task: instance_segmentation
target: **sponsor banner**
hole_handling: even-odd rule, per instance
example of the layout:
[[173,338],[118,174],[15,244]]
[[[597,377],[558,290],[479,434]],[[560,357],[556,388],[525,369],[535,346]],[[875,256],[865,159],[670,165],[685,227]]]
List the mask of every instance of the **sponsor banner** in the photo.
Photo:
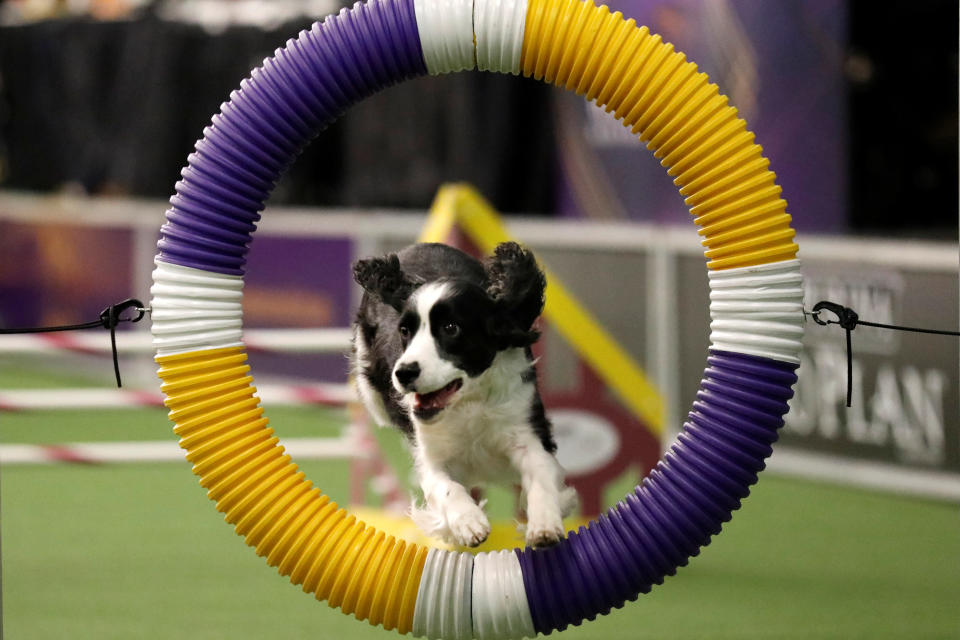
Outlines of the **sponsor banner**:
[[[799,384],[783,434],[783,442],[813,450],[925,469],[941,469],[960,472],[960,402],[958,398],[958,340],[954,337],[904,332],[861,326],[852,331],[851,407],[846,408],[847,370],[845,331],[836,326],[822,327],[810,322],[807,329]],[[863,320],[889,324],[957,330],[957,274],[902,270],[881,265],[852,265],[848,262],[817,261],[805,265],[807,307],[827,299],[853,308]],[[836,320],[831,313],[824,317]]]
[[[861,326],[852,331],[852,407],[846,408],[847,362],[844,330],[835,324],[824,328],[808,319],[796,393],[779,442],[794,451],[830,454],[844,460],[882,463],[915,470],[960,473],[960,346],[956,337],[901,332]],[[930,268],[899,267],[894,263],[804,258],[805,306],[809,311],[820,300],[834,301],[854,309],[863,320],[898,325],[956,330],[958,326],[958,282],[956,272]],[[701,257],[680,256],[677,268],[679,355],[679,408],[684,416],[702,377],[709,340],[708,290]],[[827,312],[823,319],[837,319]]]

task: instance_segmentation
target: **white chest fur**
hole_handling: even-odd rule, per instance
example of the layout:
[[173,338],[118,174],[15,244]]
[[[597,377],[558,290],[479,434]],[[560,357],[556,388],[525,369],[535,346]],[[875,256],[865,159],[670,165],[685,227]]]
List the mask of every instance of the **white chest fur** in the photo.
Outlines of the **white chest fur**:
[[426,423],[414,419],[416,438],[414,455],[419,470],[441,470],[459,482],[467,484],[473,483],[517,481],[517,473],[511,462],[511,454],[516,448],[533,445],[537,438],[530,425],[529,420],[534,394],[533,382],[523,382],[523,374],[532,366],[522,349],[511,349],[498,354],[490,368],[481,375],[466,381],[457,398],[437,419]]

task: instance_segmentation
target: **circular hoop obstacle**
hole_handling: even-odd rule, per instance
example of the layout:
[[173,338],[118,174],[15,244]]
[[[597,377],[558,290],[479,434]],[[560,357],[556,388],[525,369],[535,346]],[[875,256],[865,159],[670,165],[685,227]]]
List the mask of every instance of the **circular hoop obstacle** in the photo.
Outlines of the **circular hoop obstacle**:
[[[162,228],[152,291],[153,334],[167,406],[196,475],[227,520],[269,564],[316,597],[375,625],[434,638],[516,638],[565,629],[636,598],[682,566],[717,534],[755,482],[789,407],[802,334],[802,281],[789,216],[768,161],[735,110],[692,62],[634,21],[581,0],[372,0],[319,22],[280,49],[233,92],[190,155]],[[552,548],[472,554],[432,549],[398,540],[356,519],[307,481],[274,435],[256,396],[242,338],[241,302],[246,249],[272,187],[307,142],[355,102],[407,78],[474,68],[531,77],[572,90],[615,114],[663,163],[690,207],[704,244],[710,284],[711,342],[705,374],[682,433],[641,485],[605,514]]]

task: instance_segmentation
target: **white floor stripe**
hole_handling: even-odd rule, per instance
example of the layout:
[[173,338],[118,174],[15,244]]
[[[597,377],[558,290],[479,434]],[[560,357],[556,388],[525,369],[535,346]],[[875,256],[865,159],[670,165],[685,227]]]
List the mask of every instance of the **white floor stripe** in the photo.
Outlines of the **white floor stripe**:
[[[123,389],[84,388],[78,389],[32,389],[0,391],[0,411],[34,410],[99,409],[163,406],[163,395],[158,392]],[[273,405],[294,406],[327,405],[344,405],[355,400],[353,389],[345,384],[276,385],[257,385],[257,395],[265,406]]]
[[[116,463],[183,461],[186,453],[174,440],[168,441],[69,443],[60,445],[11,444],[0,445],[0,464],[6,465],[27,464],[49,464],[65,462]],[[340,437],[336,438],[301,438],[281,439],[281,443],[295,460],[320,460],[358,458],[363,456],[363,447],[353,438]]]
[[900,466],[867,461],[857,461],[850,458],[824,454],[815,454],[780,446],[775,448],[767,466],[770,471],[810,479],[827,481],[912,496],[919,496],[960,502],[960,475],[940,472],[909,469]]
[[[326,329],[245,329],[242,335],[248,352],[304,353],[329,353],[336,354],[349,352],[352,333],[350,328],[330,328]],[[111,350],[109,334],[104,331],[73,331],[51,334],[0,335],[0,355],[33,354],[51,354],[64,351],[109,354]],[[155,348],[150,333],[142,331],[125,331],[116,333],[117,350],[121,355],[136,354],[154,354]]]

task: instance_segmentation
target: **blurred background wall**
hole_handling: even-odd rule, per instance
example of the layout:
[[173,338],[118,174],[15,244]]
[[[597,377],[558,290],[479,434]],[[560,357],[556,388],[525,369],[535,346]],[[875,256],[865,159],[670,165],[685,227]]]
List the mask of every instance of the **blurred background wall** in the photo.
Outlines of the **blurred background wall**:
[[[469,181],[516,225],[534,219],[523,236],[654,378],[665,398],[670,426],[677,428],[698,386],[708,343],[707,287],[699,245],[682,200],[658,161],[608,114],[571,94],[521,78],[477,72],[408,81],[364,101],[318,136],[275,189],[259,240],[251,249],[245,300],[246,326],[346,326],[356,295],[349,278],[350,260],[413,240],[440,183]],[[864,0],[617,0],[612,7],[647,24],[699,65],[741,111],[769,157],[798,232],[807,281],[806,305],[826,299],[853,306],[866,320],[941,328],[958,326],[957,2],[953,0],[871,2]],[[17,326],[89,321],[107,304],[135,294],[147,300],[152,255],[165,204],[188,154],[219,106],[261,60],[319,16],[340,9],[335,0],[113,0],[6,0],[0,3],[0,325]],[[810,325],[799,386],[784,434],[785,443],[798,449],[920,471],[948,472],[952,495],[960,495],[960,369],[955,341],[858,330],[855,336],[852,410],[845,409],[846,363],[842,334]],[[322,371],[296,364],[302,373],[344,376],[345,362],[339,357]],[[291,366],[283,358],[258,371],[287,372]]]
[[[770,158],[800,231],[957,237],[957,4],[951,0],[872,2],[868,0],[614,0],[610,5],[664,36],[708,73],[740,110]],[[317,17],[340,8],[336,0],[2,0],[0,8],[0,188],[167,197],[195,140],[233,88],[272,51]],[[330,206],[426,207],[440,181],[465,180],[475,184],[501,211],[684,223],[687,215],[678,194],[654,159],[609,116],[572,95],[538,83],[498,74],[472,73],[417,80],[392,88],[358,105],[316,139],[274,192],[273,203]]]
[[[75,3],[44,3],[60,8],[52,18],[27,22],[19,18],[33,2],[3,1],[6,24],[0,32],[0,187],[45,191],[69,189],[92,194],[168,197],[191,148],[229,93],[275,49],[320,17],[341,8],[335,0],[305,2],[286,0],[127,3],[128,11],[109,20],[66,9]],[[419,79],[394,87],[356,106],[314,140],[274,193],[272,203],[335,206],[426,207],[440,181],[468,178],[507,211],[552,212],[555,169],[550,87],[504,75],[475,73]]]

